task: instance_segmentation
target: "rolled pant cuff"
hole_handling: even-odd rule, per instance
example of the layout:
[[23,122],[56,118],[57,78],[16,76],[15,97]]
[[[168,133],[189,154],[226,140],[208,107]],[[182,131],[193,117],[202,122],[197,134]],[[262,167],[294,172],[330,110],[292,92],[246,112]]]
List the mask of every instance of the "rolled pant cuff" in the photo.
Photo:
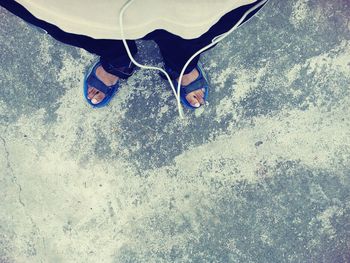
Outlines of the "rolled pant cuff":
[[[174,67],[170,66],[167,64],[165,64],[165,70],[169,75],[171,79],[177,79],[179,77],[182,70],[182,67],[180,70],[178,67]],[[194,68],[196,68],[198,61],[196,64],[192,63],[189,65],[188,66],[185,71],[184,74],[187,74],[193,71]]]
[[133,74],[135,70],[135,66],[132,62],[127,56],[122,56],[124,57],[119,57],[115,59],[111,60],[112,59],[107,59],[103,57],[100,58],[100,62],[104,70],[109,73],[119,77],[119,78],[123,79],[127,79]]

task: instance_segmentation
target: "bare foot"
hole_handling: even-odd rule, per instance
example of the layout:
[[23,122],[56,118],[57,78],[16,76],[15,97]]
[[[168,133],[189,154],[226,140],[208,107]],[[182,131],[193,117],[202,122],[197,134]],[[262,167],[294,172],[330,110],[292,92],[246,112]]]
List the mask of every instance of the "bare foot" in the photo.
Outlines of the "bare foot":
[[[205,103],[203,97],[204,99],[204,93],[205,89],[203,88],[191,92],[186,95],[186,99],[192,106],[197,108],[204,104]],[[193,82],[194,81],[199,77],[199,73],[197,69],[196,68],[194,69],[190,73],[183,75],[183,77],[181,83],[181,85],[186,86]],[[178,77],[177,82],[179,79]]]
[[[102,66],[99,66],[96,70],[96,75],[102,82],[108,86],[114,85],[119,79],[120,78],[116,76],[105,71]],[[93,87],[89,85],[88,86],[88,99],[90,99],[93,104],[97,104],[104,99],[105,95],[104,93]]]

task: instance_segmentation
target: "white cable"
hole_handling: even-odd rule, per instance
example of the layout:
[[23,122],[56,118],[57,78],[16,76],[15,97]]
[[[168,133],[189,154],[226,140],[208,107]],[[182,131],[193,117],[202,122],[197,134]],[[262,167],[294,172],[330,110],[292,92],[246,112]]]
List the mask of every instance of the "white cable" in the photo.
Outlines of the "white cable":
[[[126,9],[131,5],[134,0],[128,0],[128,1],[122,8],[120,12],[119,19],[120,28],[121,32],[121,37],[125,47],[128,55],[131,61],[136,65],[141,68],[148,69],[152,69],[161,71],[166,76],[168,81],[170,84],[177,101],[180,101],[180,97],[181,96],[177,95],[176,90],[173,84],[169,75],[164,69],[152,66],[147,65],[143,65],[137,62],[133,57],[127,44],[124,32],[123,21],[123,15]],[[181,103],[179,108],[178,106],[178,111],[181,118],[184,118],[183,111]]]
[[120,12],[119,18],[119,22],[120,26],[122,40],[126,49],[128,55],[131,61],[136,65],[141,68],[148,69],[152,69],[161,71],[166,76],[176,98],[177,102],[178,111],[181,118],[185,117],[184,116],[180,98],[180,95],[181,81],[185,71],[188,66],[194,58],[203,52],[216,44],[225,38],[240,26],[247,16],[252,12],[260,7],[265,4],[268,0],[261,1],[256,5],[246,11],[239,21],[228,31],[223,34],[212,39],[212,43],[204,47],[198,51],[187,61],[182,70],[180,74],[178,83],[177,88],[177,93],[169,75],[164,69],[152,66],[147,65],[143,65],[137,62],[133,57],[131,53],[125,38],[124,30],[123,25],[123,15],[126,9],[131,5],[134,0],[129,0],[122,8]]

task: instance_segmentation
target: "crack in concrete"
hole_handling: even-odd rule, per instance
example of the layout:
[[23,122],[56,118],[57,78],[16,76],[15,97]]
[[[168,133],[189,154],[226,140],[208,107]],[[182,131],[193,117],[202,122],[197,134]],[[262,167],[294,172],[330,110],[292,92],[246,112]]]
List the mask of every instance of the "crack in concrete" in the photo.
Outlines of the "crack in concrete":
[[24,208],[25,206],[24,202],[23,202],[21,197],[22,187],[20,183],[18,183],[17,177],[16,177],[12,166],[10,160],[10,154],[8,150],[6,141],[1,135],[0,138],[3,143],[5,152],[7,167],[10,172],[12,180],[12,181],[17,187],[19,191],[18,196],[19,203],[20,203]]
[[[21,205],[23,208],[25,215],[27,216],[31,223],[33,228],[35,229],[37,233],[40,233],[41,232],[39,228],[31,216],[28,212],[26,208],[26,206],[21,197],[22,187],[18,180],[16,176],[13,168],[10,161],[10,154],[7,145],[6,140],[1,136],[0,135],[0,140],[1,140],[4,146],[5,153],[7,165],[6,164],[7,168],[8,169],[12,179],[11,181],[16,185],[19,191],[18,194],[18,200]],[[44,238],[43,239],[43,244],[46,248]]]

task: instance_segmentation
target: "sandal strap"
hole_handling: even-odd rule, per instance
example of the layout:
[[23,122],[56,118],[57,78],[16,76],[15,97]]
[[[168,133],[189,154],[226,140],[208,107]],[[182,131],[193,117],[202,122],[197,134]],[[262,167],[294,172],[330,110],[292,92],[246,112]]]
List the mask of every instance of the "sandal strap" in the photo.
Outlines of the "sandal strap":
[[117,68],[111,64],[103,64],[103,66],[104,70],[111,74],[112,74],[119,77],[119,78],[126,79],[130,77],[134,72],[136,67],[131,61],[128,66],[125,66]]
[[206,88],[207,84],[206,80],[202,77],[204,76],[199,76],[197,79],[188,85],[187,86],[181,85],[181,90],[184,94],[185,95],[196,90],[203,89],[201,88]]
[[[181,96],[185,96],[189,93],[203,88],[208,90],[209,86],[208,83],[203,74],[201,67],[197,64],[197,69],[199,73],[199,75],[196,80],[195,80],[187,86],[181,85],[180,94]],[[179,74],[175,71],[166,65],[165,64],[165,69],[168,74],[173,81],[174,87],[175,85],[176,88],[177,84],[176,78],[178,78]],[[163,73],[159,73],[159,74],[163,79],[167,79],[165,75]]]
[[199,75],[196,80],[193,81],[193,82],[186,86],[182,85],[181,86],[180,92],[182,96],[186,96],[188,93],[204,88],[205,90],[209,88],[209,85],[206,78],[205,79],[204,74],[200,65],[196,65],[198,66],[196,67],[199,73]]
[[87,81],[88,84],[93,87],[107,95],[112,89],[110,88],[113,86],[108,86],[105,84],[92,73],[88,78]]

